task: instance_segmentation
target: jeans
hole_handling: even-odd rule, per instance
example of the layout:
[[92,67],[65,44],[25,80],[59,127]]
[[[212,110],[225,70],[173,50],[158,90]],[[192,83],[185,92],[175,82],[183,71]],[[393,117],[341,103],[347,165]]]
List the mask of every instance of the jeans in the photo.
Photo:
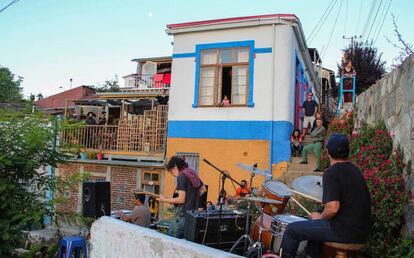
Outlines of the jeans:
[[308,240],[308,242],[305,251],[307,255],[313,258],[318,258],[321,254],[321,248],[322,242],[341,242],[341,239],[334,233],[332,229],[329,221],[325,220],[311,220],[307,221],[301,221],[288,224],[285,230],[283,238],[281,245],[283,252],[283,258],[295,258],[299,244],[302,241]]
[[174,219],[173,220],[167,234],[174,237],[179,238],[184,238],[184,237],[185,217],[178,217]]
[[316,164],[318,169],[320,166],[320,161],[322,146],[322,142],[316,142],[305,146],[303,149],[302,153],[302,157],[303,161],[307,161],[307,152],[311,150],[314,154],[316,158]]
[[303,149],[303,145],[304,144],[300,143],[296,146],[292,143],[291,144],[291,152],[292,156],[296,151],[299,154],[301,154]]

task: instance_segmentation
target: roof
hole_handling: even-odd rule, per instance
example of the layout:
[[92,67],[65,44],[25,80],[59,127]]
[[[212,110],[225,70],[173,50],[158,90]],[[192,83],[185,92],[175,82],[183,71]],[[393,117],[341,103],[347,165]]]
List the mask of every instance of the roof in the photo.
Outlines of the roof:
[[219,24],[230,23],[246,21],[257,20],[275,19],[280,18],[285,18],[289,19],[300,20],[293,14],[268,14],[266,15],[247,16],[241,17],[226,18],[220,19],[206,20],[182,23],[172,24],[168,24],[167,27],[169,29],[183,28],[190,27]]
[[64,108],[67,106],[74,106],[75,104],[74,102],[70,100],[83,98],[87,96],[90,96],[95,94],[95,90],[89,86],[82,85],[72,89],[67,90],[63,92],[47,97],[37,101],[34,103],[41,109],[47,110],[50,109],[59,109]]
[[140,58],[136,58],[131,60],[131,61],[138,62],[144,62],[148,61],[159,62],[168,61],[172,61],[172,56],[161,56],[159,57],[154,57]]

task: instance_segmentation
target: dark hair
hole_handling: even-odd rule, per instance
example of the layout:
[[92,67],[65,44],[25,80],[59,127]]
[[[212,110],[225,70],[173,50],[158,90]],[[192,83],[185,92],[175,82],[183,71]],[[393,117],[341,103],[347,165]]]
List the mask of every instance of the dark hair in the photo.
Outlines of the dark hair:
[[350,151],[348,137],[347,139],[346,135],[335,133],[330,136],[330,137],[327,142],[326,147],[330,156],[335,159],[347,159],[349,156]]
[[182,157],[178,156],[172,156],[168,162],[166,166],[166,169],[170,171],[171,170],[175,167],[180,171],[187,167],[188,167],[188,165]]
[[143,194],[135,194],[135,199],[138,200],[143,204],[145,203],[145,195]]
[[[155,208],[155,198],[151,196],[148,198],[148,203],[151,208]],[[152,200],[152,204],[151,202]]]
[[294,133],[297,132],[298,132],[298,133],[300,137],[301,133],[299,129],[295,129],[292,133],[292,136],[294,136]]

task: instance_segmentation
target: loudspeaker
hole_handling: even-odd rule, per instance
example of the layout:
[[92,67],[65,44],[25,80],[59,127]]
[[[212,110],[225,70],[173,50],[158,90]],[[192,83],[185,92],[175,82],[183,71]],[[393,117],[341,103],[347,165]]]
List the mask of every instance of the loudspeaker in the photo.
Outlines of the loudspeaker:
[[111,203],[110,198],[110,182],[83,182],[83,192],[82,196],[83,208],[83,216],[87,217],[91,217],[98,218],[105,215],[110,216],[111,209],[110,204]]
[[[221,227],[221,241],[217,243],[218,238],[219,218],[219,211],[208,212],[192,210],[193,211],[187,211],[185,224],[184,235],[185,239],[193,242],[202,244],[207,246],[225,251],[229,251],[233,245],[238,239],[241,236],[245,233],[245,225],[247,217],[245,213],[237,213],[232,210],[222,210]],[[239,244],[233,253],[242,254],[243,250],[243,244]],[[204,243],[202,242],[204,237]]]

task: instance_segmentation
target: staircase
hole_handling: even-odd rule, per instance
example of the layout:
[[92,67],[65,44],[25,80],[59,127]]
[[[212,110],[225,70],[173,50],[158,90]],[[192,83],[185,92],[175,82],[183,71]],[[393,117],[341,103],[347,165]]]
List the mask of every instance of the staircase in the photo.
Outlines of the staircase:
[[[278,180],[284,183],[289,187],[291,187],[293,182],[297,177],[313,175],[320,176],[322,176],[323,172],[313,172],[313,171],[316,167],[316,158],[313,153],[312,151],[308,152],[308,164],[298,164],[302,161],[302,157],[292,157],[287,170],[283,172],[281,176],[273,179]],[[308,144],[312,143],[311,138],[308,134],[303,141],[304,146],[308,145]]]

